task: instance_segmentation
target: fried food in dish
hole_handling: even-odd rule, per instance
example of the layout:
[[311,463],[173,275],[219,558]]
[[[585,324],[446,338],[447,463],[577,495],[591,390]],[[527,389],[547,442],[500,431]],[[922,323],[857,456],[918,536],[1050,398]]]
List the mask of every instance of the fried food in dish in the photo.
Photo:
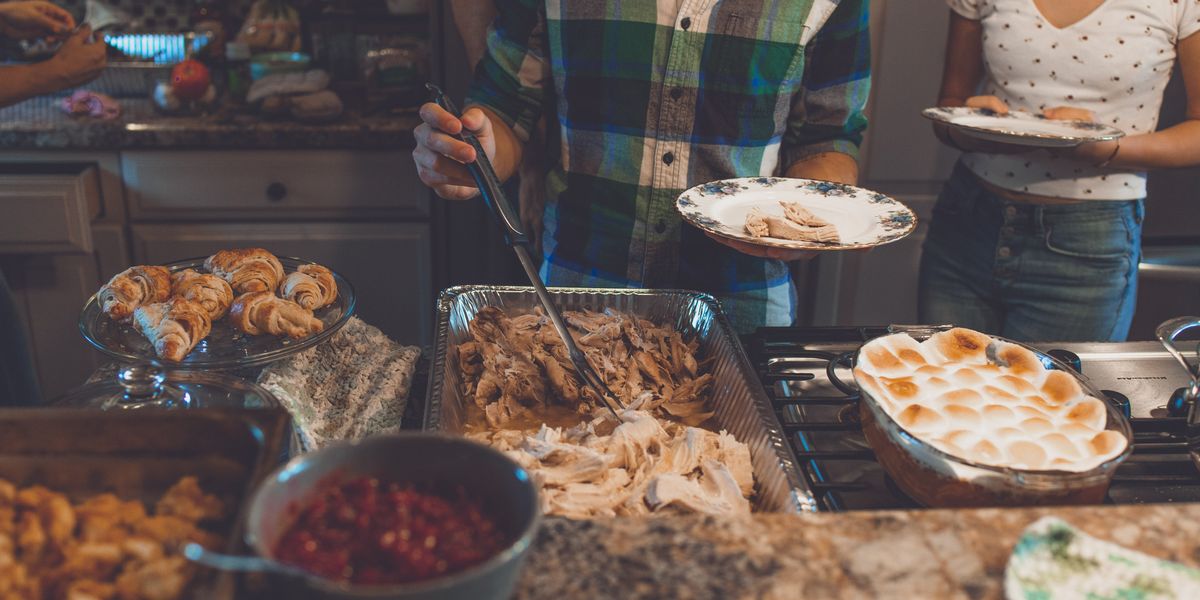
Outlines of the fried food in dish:
[[166,360],[177,362],[181,361],[211,332],[211,320],[208,312],[201,304],[177,296],[165,302],[140,306],[134,313],[134,324],[138,331],[152,343],[157,356]]
[[234,297],[232,287],[223,279],[211,274],[201,273],[193,269],[185,269],[171,274],[171,295],[193,301],[202,305],[207,312],[211,320],[215,321],[225,317],[232,303]]
[[[511,317],[495,306],[481,309],[469,326],[473,340],[459,345],[454,351],[462,373],[463,394],[483,410],[489,427],[501,427],[527,418],[543,406],[564,406],[583,415],[604,404],[580,381],[558,332],[541,311]],[[699,425],[713,416],[707,399],[713,376],[703,372],[696,358],[697,342],[685,342],[679,332],[620,312],[565,311],[563,316],[579,347],[608,386],[627,408],[634,406],[691,425]]]
[[338,291],[336,282],[331,271],[323,266],[314,264],[300,265],[297,270],[286,277],[280,287],[280,295],[284,298],[292,301],[309,310],[315,310],[330,305],[336,300]]
[[319,319],[315,318],[311,310],[307,309],[292,301],[277,297],[271,292],[262,291],[243,294],[235,299],[229,317],[235,327],[248,335],[285,335],[294,339],[300,339],[324,330],[324,323]]
[[205,261],[204,266],[213,274],[226,280],[237,294],[265,291],[274,292],[284,277],[284,269],[279,260],[270,252],[261,248],[242,248],[240,249],[222,250],[211,256]]
[[194,542],[216,550],[221,538],[201,528],[201,523],[226,518],[223,502],[203,492],[194,477],[184,477],[163,496],[155,516],[148,516],[142,502],[122,500],[111,494],[101,494],[73,506],[65,495],[40,486],[20,489],[0,479],[0,599],[45,600],[170,600],[181,597],[194,575],[194,568],[179,553],[183,543]]
[[144,304],[166,301],[170,297],[171,291],[170,271],[166,268],[158,266],[134,266],[116,275],[98,291],[98,300],[103,311],[111,318],[118,321],[126,321],[131,318],[138,307]]
[[726,432],[717,433],[662,420],[645,411],[627,410],[621,416],[621,423],[608,435],[596,432],[602,418],[570,429],[543,427],[535,433],[505,430],[469,435],[502,451],[531,473],[539,485],[544,514],[577,518],[664,513],[700,513],[716,515],[749,514],[754,482],[749,449]]

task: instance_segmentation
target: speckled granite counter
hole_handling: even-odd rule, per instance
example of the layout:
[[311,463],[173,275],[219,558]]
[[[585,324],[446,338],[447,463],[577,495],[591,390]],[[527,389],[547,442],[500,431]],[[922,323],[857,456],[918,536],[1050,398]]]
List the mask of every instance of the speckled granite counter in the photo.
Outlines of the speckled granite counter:
[[1001,598],[1003,575],[1009,554],[1024,528],[1042,516],[1056,515],[1088,533],[1155,556],[1200,566],[1200,504],[1106,507],[992,510],[830,513],[799,516],[763,515],[733,521],[694,517],[593,521],[547,520],[520,580],[517,597],[523,600],[582,598],[758,598]]
[[149,100],[121,99],[123,114],[117,121],[107,122],[87,117],[71,117],[60,111],[55,98],[41,97],[0,110],[0,150],[111,150],[164,148],[299,149],[345,148],[350,149],[401,149],[413,145],[412,129],[418,124],[416,115],[357,117],[347,116],[335,122],[320,125],[302,124],[290,121],[267,121],[250,115],[226,116],[168,117],[157,113]]

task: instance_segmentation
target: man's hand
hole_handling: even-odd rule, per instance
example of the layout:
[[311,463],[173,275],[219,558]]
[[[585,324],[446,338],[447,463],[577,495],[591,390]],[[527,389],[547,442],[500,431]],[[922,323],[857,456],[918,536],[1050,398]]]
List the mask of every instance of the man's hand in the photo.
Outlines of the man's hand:
[[46,93],[77,87],[97,78],[106,66],[107,58],[105,43],[91,40],[92,32],[90,26],[85,25],[68,37],[54,56],[36,66],[37,70],[43,71],[48,76]]
[[710,238],[719,243],[745,254],[761,258],[779,260],[787,262],[805,260],[809,260],[817,256],[817,252],[813,251],[788,249],[757,245],[705,232]]
[[472,146],[453,137],[465,129],[474,133],[482,145],[489,160],[495,162],[496,142],[492,122],[483,111],[477,108],[468,108],[459,120],[435,103],[426,103],[418,111],[423,122],[414,129],[417,146],[412,153],[421,180],[443,198],[453,200],[466,200],[478,195],[479,191],[465,164],[476,160],[476,152]]
[[58,36],[67,34],[75,28],[75,21],[69,12],[48,2],[42,1],[24,1],[20,2],[0,2],[0,35],[14,39],[21,40],[44,38],[54,41]]

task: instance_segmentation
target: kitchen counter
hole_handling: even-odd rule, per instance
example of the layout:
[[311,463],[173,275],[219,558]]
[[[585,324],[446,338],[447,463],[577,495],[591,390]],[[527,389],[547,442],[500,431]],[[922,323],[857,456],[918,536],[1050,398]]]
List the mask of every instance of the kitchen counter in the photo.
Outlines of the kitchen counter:
[[1025,527],[1042,517],[1054,514],[1091,535],[1162,558],[1200,567],[1200,504],[1062,508],[903,511],[831,513],[801,515],[761,515],[733,520],[693,517],[580,521],[547,518],[521,577],[516,597],[523,600],[582,598],[1002,598],[1003,574],[1011,550]]
[[269,121],[250,115],[223,116],[171,117],[158,113],[149,99],[121,99],[122,117],[113,121],[103,121],[88,117],[72,117],[59,110],[59,98],[40,97],[0,110],[0,148],[8,150],[114,150],[168,148],[221,149],[393,149],[413,146],[412,130],[419,123],[416,114],[362,117],[343,116],[340,120],[326,124],[304,124],[291,121]]

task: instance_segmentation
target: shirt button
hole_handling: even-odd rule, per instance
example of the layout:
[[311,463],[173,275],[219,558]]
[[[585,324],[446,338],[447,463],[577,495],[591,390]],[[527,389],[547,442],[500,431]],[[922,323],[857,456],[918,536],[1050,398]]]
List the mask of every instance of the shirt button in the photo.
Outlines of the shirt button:
[[665,222],[660,220],[655,224],[654,229],[656,233],[661,234],[665,233],[667,226]]
[[683,95],[683,91],[680,87],[675,87],[670,90],[670,97],[675,100],[679,100]]
[[1008,226],[1004,226],[1001,231],[1003,236],[1010,237],[1014,235],[1015,231],[1014,227]]
[[1017,208],[1013,206],[1009,206],[1005,208],[1005,215],[1008,217],[1015,217],[1017,214]]
[[682,29],[687,30],[690,28],[691,21],[690,17],[685,17],[680,21],[680,25]]
[[663,162],[668,165],[672,164],[674,160],[673,152],[666,152],[662,158]]
[[1000,247],[997,253],[999,257],[1003,258],[1007,258],[1011,256],[1011,249],[1008,247]]

